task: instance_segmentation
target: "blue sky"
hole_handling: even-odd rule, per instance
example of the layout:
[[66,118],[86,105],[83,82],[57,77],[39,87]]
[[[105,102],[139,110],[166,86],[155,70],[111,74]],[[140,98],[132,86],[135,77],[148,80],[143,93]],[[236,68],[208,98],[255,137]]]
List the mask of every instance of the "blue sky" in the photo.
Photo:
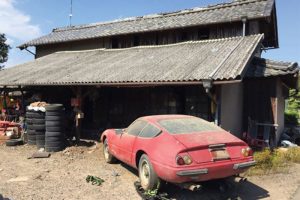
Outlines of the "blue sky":
[[[7,36],[9,44],[13,47],[10,52],[9,56],[9,60],[6,66],[13,66],[33,59],[32,55],[25,51],[21,51],[15,47],[29,40],[51,32],[53,28],[69,25],[70,0],[0,0],[0,32],[4,32]],[[112,0],[108,1],[102,0],[73,0],[73,25],[112,20],[133,16],[138,16],[155,13],[173,11],[187,8],[204,6],[217,3],[229,2],[225,0],[132,0],[128,1],[120,0]],[[277,11],[279,34],[279,41],[280,49],[270,50],[263,54],[263,57],[279,60],[300,62],[300,19],[299,15],[300,9],[300,0],[276,0],[277,6]]]

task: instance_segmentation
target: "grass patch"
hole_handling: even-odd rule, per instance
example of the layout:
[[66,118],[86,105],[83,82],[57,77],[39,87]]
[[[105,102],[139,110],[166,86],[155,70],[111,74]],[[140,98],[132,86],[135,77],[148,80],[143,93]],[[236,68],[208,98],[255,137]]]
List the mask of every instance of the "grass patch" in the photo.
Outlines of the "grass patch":
[[266,149],[262,151],[254,153],[254,159],[257,163],[258,164],[254,167],[253,167],[246,172],[246,175],[263,175],[275,173],[284,173],[288,171],[290,166],[294,163],[300,163],[300,149],[299,147],[295,147],[293,148],[287,148],[289,149],[280,148],[273,151],[269,150],[271,149]]

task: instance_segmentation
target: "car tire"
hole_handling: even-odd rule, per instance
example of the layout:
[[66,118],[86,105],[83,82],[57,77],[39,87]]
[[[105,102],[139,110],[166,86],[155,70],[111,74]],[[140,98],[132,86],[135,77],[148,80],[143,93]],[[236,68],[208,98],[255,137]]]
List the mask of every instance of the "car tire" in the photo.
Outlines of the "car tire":
[[139,177],[141,184],[142,187],[145,191],[159,189],[160,184],[160,180],[153,168],[153,167],[147,155],[145,154],[143,154],[140,159],[139,162],[138,170],[139,172]]
[[106,162],[107,163],[111,164],[115,162],[116,160],[115,158],[109,151],[107,140],[106,138],[103,143],[103,155]]

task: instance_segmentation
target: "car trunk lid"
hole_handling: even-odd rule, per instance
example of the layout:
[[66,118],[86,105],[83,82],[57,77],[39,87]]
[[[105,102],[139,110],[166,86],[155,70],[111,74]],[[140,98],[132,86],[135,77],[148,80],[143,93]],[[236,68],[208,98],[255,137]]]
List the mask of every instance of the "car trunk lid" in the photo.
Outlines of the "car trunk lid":
[[245,146],[244,142],[227,132],[223,131],[216,131],[212,132],[201,132],[197,133],[183,134],[173,135],[175,139],[182,143],[186,147],[185,152],[188,152],[189,154],[196,163],[210,162],[213,161],[227,160],[237,158],[241,156],[240,152],[241,150],[241,146]]

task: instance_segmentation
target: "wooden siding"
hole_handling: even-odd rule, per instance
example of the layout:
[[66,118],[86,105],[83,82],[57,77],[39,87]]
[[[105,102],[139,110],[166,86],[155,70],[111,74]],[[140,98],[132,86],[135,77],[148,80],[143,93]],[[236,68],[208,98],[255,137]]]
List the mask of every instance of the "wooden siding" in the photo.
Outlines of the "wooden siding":
[[[213,25],[211,26],[191,27],[182,29],[178,29],[156,32],[143,33],[102,38],[96,39],[84,40],[62,43],[47,45],[36,46],[36,58],[38,58],[55,52],[62,51],[86,50],[91,49],[108,48],[106,49],[115,48],[126,48],[135,46],[156,45],[163,45],[176,43],[186,41],[190,41],[210,39],[215,39],[233,37],[242,35],[242,22],[237,22],[233,23]],[[258,34],[260,31],[259,22],[253,21],[249,21],[247,24],[247,34]]]

